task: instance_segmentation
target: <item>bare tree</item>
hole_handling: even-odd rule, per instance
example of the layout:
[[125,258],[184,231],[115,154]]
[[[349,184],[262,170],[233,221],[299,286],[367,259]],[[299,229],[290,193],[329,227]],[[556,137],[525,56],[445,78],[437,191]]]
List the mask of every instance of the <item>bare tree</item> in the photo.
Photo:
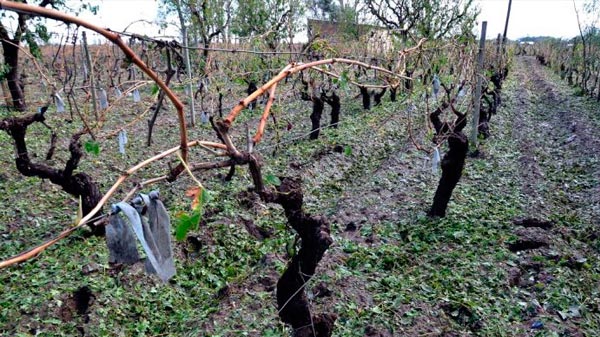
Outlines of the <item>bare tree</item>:
[[285,28],[288,22],[298,22],[303,10],[300,0],[270,0],[266,1],[250,0],[242,1],[238,0],[232,23],[232,32],[239,37],[260,37],[272,50],[276,49],[279,42],[284,38],[286,33]]

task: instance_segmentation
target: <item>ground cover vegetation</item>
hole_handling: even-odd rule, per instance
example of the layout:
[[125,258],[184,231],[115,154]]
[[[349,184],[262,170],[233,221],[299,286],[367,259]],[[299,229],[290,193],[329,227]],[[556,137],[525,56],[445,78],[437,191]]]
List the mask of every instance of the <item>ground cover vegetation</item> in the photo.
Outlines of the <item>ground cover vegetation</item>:
[[[13,16],[18,24],[12,38],[5,27],[0,36],[20,57],[3,70],[2,79],[21,90],[7,87],[0,117],[0,185],[3,208],[0,212],[0,334],[4,335],[343,336],[591,336],[600,328],[599,269],[600,172],[597,103],[580,93],[595,95],[594,60],[597,43],[582,33],[582,49],[575,47],[570,59],[562,60],[553,40],[527,48],[493,39],[482,50],[472,32],[477,13],[470,0],[453,7],[449,1],[315,1],[309,8],[302,2],[273,0],[260,2],[163,1],[164,17],[176,16],[183,35],[179,42],[110,31],[44,7],[60,8],[61,3],[50,1],[35,6],[0,0],[4,17]],[[144,263],[112,263],[104,234],[116,203],[157,188],[172,220],[172,245],[177,275],[165,283],[145,272]],[[58,44],[37,45],[26,39],[27,22],[39,16],[71,23]],[[308,43],[294,43],[298,20],[307,13],[338,25],[314,24]],[[85,31],[92,30],[107,38],[102,44],[87,44]],[[578,69],[572,82],[564,75],[568,64]],[[480,118],[471,123],[477,104]],[[384,15],[380,8],[387,8],[396,15]],[[478,52],[486,62],[477,65]],[[357,24],[371,18],[373,25]]]

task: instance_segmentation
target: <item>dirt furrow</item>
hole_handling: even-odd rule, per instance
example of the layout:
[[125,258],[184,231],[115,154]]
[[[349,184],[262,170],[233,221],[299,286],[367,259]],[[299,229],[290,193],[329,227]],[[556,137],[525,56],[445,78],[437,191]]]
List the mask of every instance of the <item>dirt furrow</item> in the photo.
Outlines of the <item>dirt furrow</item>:
[[517,106],[514,135],[520,143],[521,159],[520,174],[523,179],[522,191],[528,198],[528,209],[530,213],[550,217],[558,207],[568,206],[586,221],[600,221],[599,193],[600,161],[600,140],[594,136],[597,132],[597,121],[586,106],[585,98],[572,96],[572,90],[551,78],[548,70],[539,65],[532,57],[516,59],[515,70],[520,82],[525,85],[517,93]]

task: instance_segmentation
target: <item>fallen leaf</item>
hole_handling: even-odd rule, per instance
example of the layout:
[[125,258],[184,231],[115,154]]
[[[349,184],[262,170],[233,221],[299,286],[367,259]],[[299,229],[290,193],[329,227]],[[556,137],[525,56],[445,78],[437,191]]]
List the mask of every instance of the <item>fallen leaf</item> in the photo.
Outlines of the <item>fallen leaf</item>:
[[191,207],[193,211],[201,205],[200,198],[202,192],[202,188],[198,186],[194,186],[186,190],[185,194],[186,196],[191,198],[192,200]]

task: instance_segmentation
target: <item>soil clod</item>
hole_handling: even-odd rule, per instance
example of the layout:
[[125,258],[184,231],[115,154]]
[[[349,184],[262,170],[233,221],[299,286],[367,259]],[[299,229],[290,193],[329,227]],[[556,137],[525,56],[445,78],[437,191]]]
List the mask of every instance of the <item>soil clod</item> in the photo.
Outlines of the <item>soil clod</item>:
[[548,230],[552,228],[554,224],[550,221],[546,220],[542,220],[535,218],[518,218],[513,221],[514,225],[525,227],[536,227]]
[[516,229],[515,233],[518,237],[516,241],[512,243],[509,243],[508,247],[511,251],[516,252],[535,249],[548,246],[549,244],[549,239],[545,232],[541,229],[536,227],[525,227],[525,228]]

